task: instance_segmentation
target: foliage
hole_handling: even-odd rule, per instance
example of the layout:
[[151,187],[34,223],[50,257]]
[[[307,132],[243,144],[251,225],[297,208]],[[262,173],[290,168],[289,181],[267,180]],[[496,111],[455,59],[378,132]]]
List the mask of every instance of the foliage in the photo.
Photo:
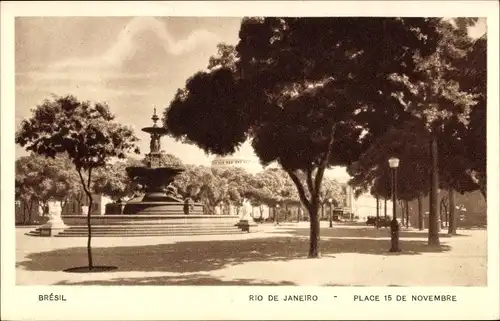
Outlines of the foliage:
[[67,158],[63,156],[56,157],[53,159],[43,157],[34,154],[16,159],[16,184],[23,193],[18,193],[24,197],[31,195],[43,203],[53,200],[63,203],[71,196],[79,192],[79,183],[76,174],[72,168],[71,164]]
[[[423,77],[411,80],[404,74],[396,74],[391,77],[396,83],[402,85],[402,89],[393,96],[398,98],[407,111],[420,118],[426,126],[430,133],[430,144],[431,148],[430,161],[431,165],[430,198],[429,233],[429,244],[439,244],[438,219],[439,157],[439,148],[438,144],[441,139],[440,135],[452,127],[451,136],[457,127],[468,125],[471,111],[478,103],[482,94],[465,89],[460,83],[463,73],[460,69],[473,47],[473,40],[467,35],[467,28],[455,28],[452,23],[442,21],[437,29],[440,35],[435,52],[430,55],[423,57],[417,53],[414,57],[416,68]],[[453,159],[450,164],[450,169],[458,165],[456,172],[460,174],[467,166],[466,162],[467,158],[462,156],[455,157],[456,151],[448,152]],[[445,175],[448,184],[462,186],[463,184],[457,182],[456,175]],[[460,147],[458,153],[464,150]],[[468,66],[469,69],[475,66]]]
[[179,194],[183,196],[184,198],[188,196],[193,196],[196,198],[203,184],[210,180],[210,176],[212,176],[210,169],[204,166],[188,165],[184,165],[185,170],[177,176],[172,184],[175,186]]
[[[166,153],[161,153],[160,156],[159,166],[163,166],[182,167],[184,166],[182,160],[178,157],[172,154]],[[149,161],[149,157],[147,156],[142,159],[142,162],[143,166],[148,166]]]
[[412,81],[404,74],[392,75],[391,79],[403,85],[402,90],[397,93],[398,97],[403,105],[415,116],[422,118],[431,132],[437,131],[445,124],[455,121],[466,124],[472,107],[478,104],[479,93],[464,90],[460,85],[460,72],[458,68],[464,64],[472,48],[473,40],[467,34],[466,30],[458,28],[447,22],[440,22],[438,30],[441,36],[435,52],[431,55],[424,57],[417,54],[414,57],[416,68],[420,73],[421,77]]
[[22,200],[25,206],[22,210],[31,212],[33,203],[38,202],[46,210],[49,201],[59,201],[62,209],[70,197],[76,196],[81,190],[78,178],[68,158],[61,156],[52,159],[34,154],[16,159],[15,184],[15,191],[16,199]]
[[332,202],[332,206],[340,206],[343,202],[345,196],[343,192],[342,187],[339,182],[334,179],[329,178],[325,177],[324,181],[321,187],[320,194],[320,199],[321,203],[328,203],[331,198]]
[[469,121],[464,138],[466,149],[463,154],[467,159],[473,177],[479,185],[481,192],[486,200],[486,189],[487,185],[486,174],[486,116],[487,94],[486,84],[487,76],[486,60],[487,56],[487,39],[486,34],[475,41],[470,51],[462,65],[458,66],[458,70],[461,72],[460,83],[461,87],[465,90],[476,95],[477,105],[471,110]]
[[134,159],[128,159],[125,161],[119,161],[109,164],[107,164],[103,167],[98,169],[95,174],[92,184],[93,188],[92,187],[93,192],[109,196],[114,201],[122,200],[123,198],[130,197],[134,194],[136,187],[136,182],[130,180],[126,172],[126,167],[133,165],[138,165],[139,161]]
[[391,123],[408,115],[393,92],[401,89],[388,76],[394,73],[404,73],[406,77],[421,77],[422,70],[416,70],[414,57],[418,52],[424,57],[433,53],[440,36],[436,31],[440,19],[402,18],[245,18],[241,25],[239,42],[233,50],[230,46],[219,46],[219,56],[210,60],[211,71],[194,74],[186,83],[186,87],[179,91],[165,112],[166,126],[172,136],[197,145],[208,152],[222,155],[231,153],[250,136],[257,155],[264,165],[277,161],[291,178],[303,203],[311,215],[311,239],[310,256],[316,257],[319,226],[317,215],[324,172],[329,165],[350,165],[375,138],[384,133]]

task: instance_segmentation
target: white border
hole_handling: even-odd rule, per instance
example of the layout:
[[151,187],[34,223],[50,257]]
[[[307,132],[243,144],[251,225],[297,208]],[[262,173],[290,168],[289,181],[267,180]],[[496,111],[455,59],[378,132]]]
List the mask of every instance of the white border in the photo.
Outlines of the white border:
[[[374,319],[490,319],[499,318],[499,232],[499,214],[498,197],[499,193],[498,124],[498,72],[499,6],[497,1],[370,1],[230,2],[100,2],[1,2],[1,161],[1,231],[2,267],[1,274],[2,319],[72,320],[109,319],[131,320],[142,319]],[[446,288],[387,288],[367,287],[363,288],[301,287],[301,291],[313,293],[321,297],[320,302],[287,304],[263,303],[256,304],[248,301],[248,295],[257,292],[261,294],[282,293],[290,292],[290,287],[249,287],[225,286],[209,287],[97,287],[81,286],[61,287],[15,286],[15,249],[13,205],[14,193],[14,89],[14,16],[162,16],[309,16],[472,16],[487,17],[488,33],[488,224],[488,286],[475,288],[450,287]],[[415,304],[410,302],[406,304],[352,303],[352,294],[415,294],[444,292],[456,294],[459,299],[458,303]],[[65,293],[72,299],[64,303],[39,303],[37,295],[42,292]],[[340,297],[334,301],[329,298],[334,294]]]

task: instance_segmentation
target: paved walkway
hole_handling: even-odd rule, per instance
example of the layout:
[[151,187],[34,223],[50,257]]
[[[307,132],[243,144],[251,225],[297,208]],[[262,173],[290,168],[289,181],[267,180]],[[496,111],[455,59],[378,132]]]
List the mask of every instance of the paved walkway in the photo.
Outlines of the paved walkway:
[[50,238],[32,237],[24,235],[29,229],[16,228],[16,283],[30,285],[43,284],[160,285],[168,284],[183,285],[324,285],[353,286],[358,285],[383,286],[485,286],[487,277],[487,232],[483,230],[460,230],[458,236],[451,237],[441,236],[441,247],[428,247],[427,242],[427,233],[413,230],[400,232],[402,253],[394,254],[388,252],[389,245],[388,230],[362,226],[336,226],[328,228],[327,222],[321,228],[320,249],[323,257],[319,259],[307,259],[309,229],[306,223],[290,223],[279,226],[264,225],[263,231],[249,234],[209,236],[112,238],[93,238],[94,265],[115,265],[119,269],[112,272],[83,274],[62,272],[66,268],[87,265],[86,238]]

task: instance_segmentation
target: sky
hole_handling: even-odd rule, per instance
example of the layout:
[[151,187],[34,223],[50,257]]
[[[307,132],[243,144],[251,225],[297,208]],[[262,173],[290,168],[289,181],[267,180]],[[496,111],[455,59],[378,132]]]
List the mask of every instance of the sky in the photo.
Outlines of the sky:
[[[241,18],[188,17],[23,17],[16,19],[15,30],[16,126],[31,114],[30,110],[52,94],[61,95],[73,94],[80,100],[107,102],[119,122],[132,126],[140,140],[139,147],[144,154],[149,148],[149,137],[139,129],[150,125],[154,106],[161,115],[173,98],[178,88],[184,87],[186,79],[195,73],[207,67],[209,57],[215,54],[217,43],[237,44]],[[195,146],[181,143],[165,136],[162,140],[162,149],[181,158],[185,163],[208,165],[213,158]],[[479,37],[485,31],[485,21],[481,21],[470,33]],[[240,148],[240,155],[254,156],[251,146],[247,143]],[[345,170],[335,168],[330,174],[346,180]],[[21,147],[16,146],[16,157],[27,154]]]
[[[206,68],[210,56],[216,53],[216,45],[221,42],[236,45],[241,18],[121,17],[45,17],[41,18],[16,18],[15,64],[16,70],[16,126],[25,118],[31,115],[30,110],[52,94],[60,95],[73,94],[79,99],[106,102],[121,123],[133,126],[137,136],[141,139],[140,148],[143,153],[149,150],[148,135],[139,130],[152,124],[153,107],[157,108],[160,116],[173,98],[177,89],[183,87],[187,78],[196,72]],[[166,152],[177,155],[187,163],[209,164],[210,157],[196,147],[179,143],[165,136],[162,140],[162,147]],[[26,154],[19,146],[15,151],[18,156]]]

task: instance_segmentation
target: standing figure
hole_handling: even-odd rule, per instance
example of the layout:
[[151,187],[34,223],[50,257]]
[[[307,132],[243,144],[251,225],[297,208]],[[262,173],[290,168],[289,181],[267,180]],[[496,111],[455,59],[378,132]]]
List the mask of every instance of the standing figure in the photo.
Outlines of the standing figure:
[[160,152],[160,137],[162,136],[157,133],[153,133],[151,134],[150,149],[151,153],[156,153]]

